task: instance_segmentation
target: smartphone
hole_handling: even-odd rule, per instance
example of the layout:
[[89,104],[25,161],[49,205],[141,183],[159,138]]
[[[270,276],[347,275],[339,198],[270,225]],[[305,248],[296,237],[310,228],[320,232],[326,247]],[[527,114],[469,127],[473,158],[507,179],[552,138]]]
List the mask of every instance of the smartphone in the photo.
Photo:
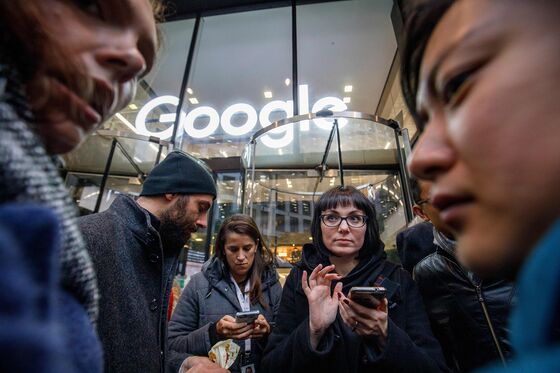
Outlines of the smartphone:
[[349,294],[350,294],[349,298],[353,301],[363,306],[370,308],[376,308],[382,301],[386,296],[386,289],[383,287],[352,287]]
[[258,317],[261,311],[257,310],[251,310],[253,311],[249,311],[237,312],[235,318],[237,323],[245,323],[249,324],[255,321]]

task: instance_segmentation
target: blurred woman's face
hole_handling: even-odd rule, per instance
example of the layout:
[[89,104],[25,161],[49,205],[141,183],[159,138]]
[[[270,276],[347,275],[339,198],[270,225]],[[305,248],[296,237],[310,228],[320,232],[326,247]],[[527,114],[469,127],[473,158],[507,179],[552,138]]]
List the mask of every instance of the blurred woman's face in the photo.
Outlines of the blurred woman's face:
[[64,74],[49,66],[61,66],[60,62],[44,61],[46,76],[39,77],[47,80],[50,86],[49,97],[35,97],[32,82],[28,87],[28,93],[37,122],[37,128],[50,153],[64,153],[73,149],[91,132],[107,119],[128,104],[134,95],[138,77],[147,72],[152,66],[157,46],[156,28],[151,5],[147,0],[39,0],[38,5],[48,27],[46,31],[60,46],[73,61],[68,61],[83,67],[83,81],[92,81],[92,95],[63,83],[56,77]]
[[[348,225],[348,220],[357,217],[353,220],[357,220],[361,217],[365,216],[364,212],[353,205],[350,205],[345,207],[339,206],[333,209],[329,209],[322,212],[321,230],[323,243],[328,250],[334,255],[342,257],[354,258],[362,247],[364,243],[367,224],[357,228]],[[348,217],[348,219],[341,220],[339,226],[328,226],[323,222],[330,220],[335,221],[337,217]]]
[[229,269],[236,281],[244,281],[254,262],[257,251],[257,243],[248,235],[229,232],[226,236],[224,248],[226,258]]
[[410,160],[409,167],[416,176],[433,181],[431,196],[433,205],[440,210],[443,222],[451,227],[458,241],[458,257],[465,265],[482,274],[515,273],[533,245],[558,216],[560,211],[558,188],[560,184],[560,50],[559,46],[560,30],[557,20],[558,2],[538,2],[482,0],[460,0],[451,7],[436,27],[427,45],[420,72],[420,88],[417,96],[418,106],[426,125]]

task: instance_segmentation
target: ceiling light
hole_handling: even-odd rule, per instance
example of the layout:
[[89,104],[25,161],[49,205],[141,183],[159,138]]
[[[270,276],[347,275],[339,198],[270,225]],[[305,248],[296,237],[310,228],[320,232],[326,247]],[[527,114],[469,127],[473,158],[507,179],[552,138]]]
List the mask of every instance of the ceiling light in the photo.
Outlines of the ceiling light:
[[348,93],[351,92],[352,92],[353,88],[353,86],[351,85],[347,85],[345,86],[344,87],[344,92]]
[[132,103],[129,105],[128,104],[129,109],[133,110],[137,110],[138,108],[138,106],[136,104]]
[[193,90],[191,88],[187,88],[187,93],[192,95],[193,94]]
[[343,100],[344,103],[350,103],[351,101],[351,97],[344,97]]
[[134,157],[134,161],[136,161],[138,163],[142,163],[142,160],[137,157]]
[[272,92],[270,91],[264,91],[264,97],[267,98],[272,98]]
[[289,86],[291,82],[292,81],[288,78],[286,78],[284,82],[286,86]]
[[198,104],[200,102],[196,99],[198,98],[193,97],[191,98],[189,98],[190,103],[194,105]]
[[384,149],[388,149],[389,148],[391,143],[389,142],[387,142],[384,148]]

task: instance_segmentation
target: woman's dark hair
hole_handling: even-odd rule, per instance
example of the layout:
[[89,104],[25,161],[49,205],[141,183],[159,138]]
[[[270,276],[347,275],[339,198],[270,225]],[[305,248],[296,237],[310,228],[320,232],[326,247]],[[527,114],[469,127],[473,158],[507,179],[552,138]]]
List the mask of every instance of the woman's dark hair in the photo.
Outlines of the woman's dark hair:
[[263,300],[262,295],[261,277],[264,272],[273,268],[274,260],[274,256],[267,246],[254,220],[249,216],[241,214],[236,214],[224,220],[218,233],[215,245],[215,256],[220,259],[229,270],[225,252],[225,245],[228,233],[235,233],[249,236],[257,245],[257,249],[254,261],[250,273],[250,278],[251,288],[249,294],[252,305],[258,302],[264,307],[268,307]]
[[319,252],[322,256],[327,258],[333,255],[324,244],[322,237],[321,225],[321,221],[320,217],[323,212],[329,209],[334,209],[338,207],[346,207],[352,205],[364,212],[367,217],[364,243],[358,254],[358,259],[377,255],[383,248],[383,244],[379,237],[379,230],[374,206],[357,188],[350,186],[338,186],[323,193],[319,200],[315,203],[313,217],[311,224],[311,232],[313,241]]
[[418,113],[416,105],[416,97],[419,86],[419,73],[425,49],[429,39],[438,22],[455,1],[453,0],[417,0],[409,3],[409,8],[404,9],[403,13],[405,18],[404,39],[401,57],[401,75],[400,77],[401,87],[406,104],[419,129],[423,129],[423,122]]

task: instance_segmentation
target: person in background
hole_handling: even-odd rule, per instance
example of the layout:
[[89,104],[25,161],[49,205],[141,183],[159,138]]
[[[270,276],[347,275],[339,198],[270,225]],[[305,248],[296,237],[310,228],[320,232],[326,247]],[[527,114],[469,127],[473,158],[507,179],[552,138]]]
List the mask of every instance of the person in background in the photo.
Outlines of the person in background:
[[512,283],[501,279],[481,278],[465,268],[458,262],[455,255],[456,243],[450,227],[443,223],[436,208],[431,204],[429,196],[431,182],[418,180],[423,208],[415,213],[433,223],[433,234],[436,251],[420,261],[414,268],[413,277],[422,295],[434,334],[441,344],[448,366],[457,372],[469,372],[494,360],[501,360],[504,364],[511,356],[511,348],[507,323],[515,291]]
[[508,277],[517,280],[518,297],[510,322],[514,358],[505,370],[500,364],[486,371],[529,372],[560,371],[560,208],[558,189],[560,185],[560,92],[560,25],[558,21],[560,2],[544,0],[531,1],[517,0],[424,0],[413,5],[407,16],[406,39],[402,55],[402,86],[407,105],[421,132],[409,162],[410,171],[418,177],[432,182],[430,202],[439,210],[442,221],[450,227],[457,242],[455,254],[461,264],[480,276]]
[[[201,272],[192,277],[182,294],[169,325],[169,342],[173,357],[170,361],[171,372],[180,372],[198,364],[207,364],[209,351],[216,342],[232,338],[241,347],[239,357],[230,368],[231,372],[243,372],[253,365],[258,373],[261,356],[276,317],[282,291],[275,268],[273,254],[268,248],[254,220],[247,215],[237,214],[224,220],[217,236],[215,254],[204,266]],[[259,310],[260,314],[253,323],[236,322],[235,315],[239,311]]]
[[398,233],[396,240],[397,252],[403,268],[412,274],[414,266],[425,257],[436,251],[436,246],[433,239],[433,227],[427,214],[424,210],[428,209],[432,209],[431,205],[427,205],[428,200],[426,196],[421,196],[420,187],[416,178],[410,177],[410,182],[411,192],[414,204],[413,207],[413,212],[416,217],[423,220],[422,222],[414,225]]
[[180,251],[193,233],[207,225],[208,214],[217,193],[214,179],[208,167],[199,160],[181,151],[173,151],[150,172],[143,185],[140,196],[137,200],[125,195],[118,196],[107,211],[79,218],[79,225],[98,273],[98,281],[101,295],[100,308],[99,334],[105,351],[105,370],[112,372],[163,372],[167,355],[167,310],[173,279],[175,275]]
[[[302,259],[292,270],[285,283],[276,327],[271,335],[262,362],[263,370],[267,372],[355,372],[376,371],[407,372],[411,371],[434,372],[447,370],[439,344],[432,334],[420,295],[409,274],[398,266],[387,261],[379,235],[374,207],[360,191],[350,186],[340,186],[326,191],[315,204],[311,230],[313,244],[304,245]],[[386,298],[369,307],[361,305],[349,298],[349,290],[355,286],[381,286],[387,289]]]
[[[49,332],[56,331],[63,346],[61,355],[53,356],[65,366],[63,371],[98,372],[102,371],[102,352],[94,328],[98,318],[98,291],[95,272],[76,223],[76,209],[65,188],[53,156],[71,151],[104,121],[128,104],[133,95],[138,78],[150,71],[158,44],[154,14],[159,8],[147,0],[99,1],[43,0],[15,1],[0,0],[0,204],[28,203],[36,207],[50,210],[58,221],[55,225],[60,237],[47,252],[40,252],[40,243],[33,254],[30,247],[21,247],[20,259],[26,261],[25,255],[45,255],[45,261],[49,260],[49,253],[56,255],[57,264],[36,261],[12,262],[12,267],[23,266],[20,276],[28,274],[27,281],[45,291],[44,301],[27,303],[33,307],[20,316],[29,323],[36,322],[38,331],[49,319],[58,325]],[[32,371],[47,371],[53,367],[36,355],[26,355],[26,336],[22,328],[20,333],[14,333],[9,349],[1,349],[0,361],[18,361],[27,367],[11,371],[30,371],[28,361],[36,363]],[[56,279],[56,286],[37,283],[45,278]],[[10,308],[0,303],[0,313],[9,312]],[[4,225],[8,235],[16,227]],[[15,284],[0,284],[5,291]],[[32,236],[33,241],[44,240],[42,236]],[[18,238],[25,245],[31,244],[22,237]],[[41,276],[32,276],[41,268]],[[9,325],[13,328],[17,321],[13,319]],[[52,335],[52,343],[56,346],[56,336]],[[4,360],[4,353],[11,355]]]

